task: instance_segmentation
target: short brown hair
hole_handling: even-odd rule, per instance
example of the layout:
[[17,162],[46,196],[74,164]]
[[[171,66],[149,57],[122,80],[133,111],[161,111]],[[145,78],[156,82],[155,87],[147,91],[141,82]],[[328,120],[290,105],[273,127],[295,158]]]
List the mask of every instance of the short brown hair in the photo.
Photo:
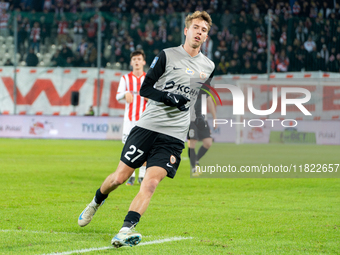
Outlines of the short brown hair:
[[133,51],[130,55],[130,59],[131,59],[135,56],[142,55],[142,56],[145,61],[146,57],[146,56],[143,50],[141,49],[142,50],[137,50]]
[[200,19],[206,21],[208,26],[208,31],[209,31],[212,25],[212,20],[209,14],[205,11],[195,11],[194,13],[190,15],[191,14],[187,15],[187,16],[185,20],[185,24],[186,28],[189,28],[191,24],[193,19]]

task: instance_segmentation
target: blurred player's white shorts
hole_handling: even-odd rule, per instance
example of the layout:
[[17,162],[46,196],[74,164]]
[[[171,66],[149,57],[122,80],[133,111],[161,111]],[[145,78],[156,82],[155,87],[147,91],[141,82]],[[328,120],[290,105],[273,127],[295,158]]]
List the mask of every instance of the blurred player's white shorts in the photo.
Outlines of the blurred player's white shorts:
[[127,138],[132,128],[136,125],[137,121],[124,121],[123,128],[122,143],[125,144]]

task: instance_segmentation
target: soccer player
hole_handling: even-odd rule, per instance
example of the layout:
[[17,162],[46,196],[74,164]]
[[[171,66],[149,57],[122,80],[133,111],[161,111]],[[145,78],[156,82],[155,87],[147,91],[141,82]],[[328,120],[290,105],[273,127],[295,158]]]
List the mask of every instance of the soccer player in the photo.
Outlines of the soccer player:
[[[131,130],[136,124],[145,108],[147,100],[139,94],[141,86],[145,78],[146,74],[143,69],[146,63],[145,60],[145,55],[144,51],[140,50],[136,50],[130,54],[130,64],[133,68],[132,72],[121,77],[116,97],[117,101],[125,101],[125,109],[122,141],[124,145]],[[139,173],[138,182],[141,183],[145,175],[146,167],[146,162],[139,169]],[[126,184],[129,185],[133,185],[135,181],[135,170],[130,177]]]
[[[188,135],[188,151],[192,172],[194,176],[200,174],[197,170],[196,172],[196,166],[199,166],[199,161],[206,153],[211,146],[213,141],[214,140],[210,137],[211,133],[210,128],[206,120],[204,128],[198,128],[194,121],[191,121],[189,130]],[[216,110],[213,101],[211,97],[207,97],[207,106],[214,119],[216,119]],[[202,141],[203,143],[199,149],[197,155],[195,149],[197,141]],[[216,129],[218,125],[215,125],[214,129]]]
[[212,78],[215,67],[214,63],[200,52],[200,47],[207,37],[212,23],[209,13],[197,11],[186,17],[184,32],[186,36],[184,45],[162,50],[154,59],[142,85],[140,92],[141,96],[148,98],[147,106],[136,126],[131,131],[124,146],[118,166],[115,172],[108,176],[97,191],[93,199],[80,215],[78,219],[78,224],[83,227],[90,223],[93,216],[109,194],[130,177],[135,168],[140,167],[146,160],[147,164],[147,170],[139,191],[130,206],[122,227],[117,235],[110,241],[114,247],[129,246],[137,245],[141,240],[141,234],[133,230],[148,207],[151,198],[161,180],[166,177],[174,178],[181,160],[181,155],[190,123],[189,107],[194,105],[202,83],[192,83],[192,78],[208,77]]

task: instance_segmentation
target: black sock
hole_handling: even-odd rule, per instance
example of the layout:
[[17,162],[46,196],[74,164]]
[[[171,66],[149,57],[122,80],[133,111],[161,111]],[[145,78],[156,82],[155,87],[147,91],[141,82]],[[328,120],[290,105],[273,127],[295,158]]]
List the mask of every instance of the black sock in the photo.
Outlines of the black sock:
[[97,204],[101,204],[108,196],[108,194],[102,194],[100,190],[100,187],[96,192],[95,199],[95,201]]
[[132,211],[128,211],[128,213],[125,218],[124,223],[122,227],[126,227],[130,228],[134,225],[138,225],[137,224],[139,221],[141,216],[138,212]]
[[208,150],[209,149],[207,149],[202,145],[199,150],[197,156],[197,161],[199,161],[205,154]]
[[196,160],[196,153],[194,148],[189,148],[188,150],[190,162],[192,168],[196,167],[195,166]]

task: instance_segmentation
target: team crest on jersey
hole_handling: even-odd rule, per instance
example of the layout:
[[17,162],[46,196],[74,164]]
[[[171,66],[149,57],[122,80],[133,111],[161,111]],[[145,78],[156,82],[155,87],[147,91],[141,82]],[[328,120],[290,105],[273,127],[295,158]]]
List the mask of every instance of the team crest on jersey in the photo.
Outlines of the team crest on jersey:
[[207,74],[202,71],[200,73],[200,79],[205,80],[207,76]]
[[160,57],[155,57],[153,61],[150,66],[150,68],[154,68],[154,67],[157,62],[159,58]]
[[186,72],[187,74],[192,75],[194,74],[194,71],[188,68],[187,67]]
[[173,164],[177,163],[176,162],[176,157],[172,155],[171,155],[170,159],[170,163]]

